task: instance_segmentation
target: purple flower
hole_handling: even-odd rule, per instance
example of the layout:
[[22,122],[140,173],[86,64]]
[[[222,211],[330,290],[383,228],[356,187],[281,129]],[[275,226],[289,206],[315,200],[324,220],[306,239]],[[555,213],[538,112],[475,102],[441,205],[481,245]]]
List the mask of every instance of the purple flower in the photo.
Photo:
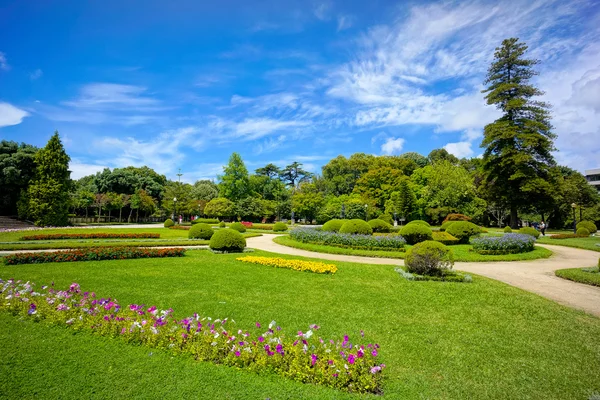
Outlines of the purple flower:
[[261,324],[258,322],[256,322],[256,327],[259,328],[261,327]]
[[381,367],[379,366],[376,366],[372,367],[370,371],[372,373],[370,374],[374,374],[380,371],[381,371]]
[[29,315],[32,315],[36,313],[36,305],[33,303],[31,303],[28,312]]
[[355,360],[355,356],[353,354],[349,354],[348,357],[348,361],[350,364],[354,364]]
[[311,354],[311,365],[314,366],[318,358],[317,355],[313,354]]
[[241,354],[239,350],[235,352],[235,356],[238,357],[240,357]]
[[362,330],[359,332],[361,333],[361,337],[364,337],[364,331]]
[[371,353],[373,357],[377,357],[378,353],[377,350],[373,350]]
[[331,365],[335,364],[334,363],[334,361],[330,359],[329,361],[328,359],[328,364]]
[[284,353],[283,352],[283,348],[281,344],[278,344],[276,347],[276,352],[280,354]]
[[293,346],[296,346],[298,344],[298,340],[297,340],[293,342]]
[[258,342],[262,342],[260,343],[264,342],[265,338],[264,340],[263,336],[259,336],[258,340],[260,341]]

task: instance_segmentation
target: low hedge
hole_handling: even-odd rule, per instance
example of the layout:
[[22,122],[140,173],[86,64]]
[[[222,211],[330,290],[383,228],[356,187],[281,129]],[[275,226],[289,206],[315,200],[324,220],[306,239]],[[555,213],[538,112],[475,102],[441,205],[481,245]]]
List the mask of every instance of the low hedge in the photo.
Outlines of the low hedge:
[[380,219],[373,219],[369,221],[368,222],[368,223],[371,227],[373,232],[382,233],[388,233],[391,231],[392,225]]
[[181,248],[165,248],[161,249],[151,248],[121,247],[97,247],[99,248],[80,249],[64,251],[51,252],[19,253],[6,256],[3,258],[5,265],[29,264],[59,262],[90,261],[126,259],[149,258],[172,257],[180,257],[185,255],[185,249]]
[[441,231],[443,232],[447,230],[450,225],[458,221],[448,221],[446,222],[445,222],[441,225],[440,230]]
[[503,232],[508,233],[512,233],[512,228],[510,226],[506,226],[503,230]]
[[200,223],[211,224],[218,224],[221,222],[217,219],[205,218],[199,218],[192,221],[191,222],[192,225]]
[[75,234],[61,233],[59,234],[49,234],[29,235],[21,237],[20,240],[24,241],[43,240],[53,240],[76,239],[130,239],[149,238],[156,239],[160,238],[160,234],[156,233],[93,233],[89,234],[79,233]]
[[282,222],[276,222],[273,226],[272,230],[275,232],[284,232],[288,230],[288,225]]
[[222,222],[219,222],[218,226],[221,228],[225,228],[226,227],[226,223],[224,221],[220,221]]
[[246,231],[246,226],[243,224],[239,222],[235,222],[230,225],[229,228],[237,231],[241,233],[247,232]]
[[207,240],[211,238],[215,232],[209,224],[200,223],[192,226],[188,234],[188,239],[203,239]]
[[227,252],[242,252],[246,246],[246,241],[242,234],[236,230],[229,228],[224,229],[220,229],[216,231],[210,240],[209,247],[213,250]]
[[532,236],[527,234],[513,233],[509,233],[502,236],[476,238],[472,240],[473,250],[479,254],[487,255],[517,254],[532,251],[534,250],[534,244],[536,239]]
[[377,219],[383,220],[385,222],[391,225],[393,225],[394,221],[392,215],[388,214],[389,213],[385,213],[378,216]]
[[170,227],[167,229],[178,230],[190,230],[191,228],[191,226],[177,225],[175,225]]
[[[274,224],[252,224],[251,229],[260,230],[264,230],[268,231],[273,230],[274,226]],[[245,224],[246,228],[250,228],[246,225]]]
[[580,221],[576,226],[576,229],[584,228],[588,230],[590,234],[593,234],[597,232],[597,228],[593,221],[582,220],[584,221]]
[[579,227],[581,228],[577,228],[576,233],[579,236],[586,237],[590,236],[590,231],[587,229],[583,227]]
[[459,243],[464,244],[468,244],[471,237],[481,233],[481,229],[476,225],[470,222],[466,221],[454,221],[446,230],[446,232],[460,240]]
[[439,231],[434,231],[433,230],[432,235],[434,241],[439,242],[445,245],[454,245],[459,244],[459,239],[453,236],[446,232]]
[[589,235],[585,235],[571,234],[555,234],[550,236],[551,239],[563,239],[578,238],[582,238],[589,237]]
[[366,221],[359,219],[353,219],[344,222],[339,231],[339,233],[354,234],[368,235],[372,235],[373,231],[371,227]]
[[518,233],[530,235],[537,239],[540,235],[540,232],[534,228],[530,227],[524,227],[520,229],[519,229]]
[[168,228],[174,226],[174,223],[172,219],[168,219],[164,221],[164,227]]
[[338,232],[342,226],[346,221],[347,220],[337,219],[333,219],[329,221],[327,221],[323,226],[321,231]]
[[425,241],[433,239],[432,234],[432,230],[427,226],[423,224],[417,223],[409,223],[400,230],[400,235],[405,239],[407,243],[413,245]]

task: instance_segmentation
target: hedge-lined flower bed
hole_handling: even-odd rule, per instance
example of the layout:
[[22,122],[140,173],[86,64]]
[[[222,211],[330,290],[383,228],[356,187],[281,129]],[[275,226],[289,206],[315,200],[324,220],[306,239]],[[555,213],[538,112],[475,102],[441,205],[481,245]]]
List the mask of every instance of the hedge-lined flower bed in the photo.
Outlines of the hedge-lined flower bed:
[[167,229],[180,230],[190,230],[191,228],[191,226],[177,225],[173,225],[175,226],[171,226]]
[[308,271],[317,273],[332,274],[337,271],[337,267],[333,264],[328,264],[317,262],[270,257],[245,256],[245,257],[236,258],[238,261],[269,266],[279,268],[286,268],[301,271]]
[[588,235],[568,234],[555,234],[548,237],[551,239],[560,239],[579,238],[586,238],[590,236]]
[[471,242],[474,251],[483,255],[489,255],[512,254],[528,252],[534,250],[534,244],[536,240],[534,237],[528,234],[513,233],[509,233],[498,237],[484,237],[472,239]]
[[74,283],[65,291],[58,291],[51,287],[43,287],[39,290],[34,290],[34,284],[11,280],[5,281],[0,280],[0,309],[21,317],[51,324],[65,326],[78,331],[90,331],[96,334],[121,339],[129,343],[170,350],[176,353],[190,354],[199,361],[208,361],[254,371],[271,371],[285,377],[304,383],[319,384],[356,393],[381,393],[382,370],[386,366],[378,361],[379,346],[375,344],[360,345],[352,343],[347,335],[340,340],[324,340],[313,333],[320,328],[313,324],[307,332],[299,331],[296,336],[287,337],[281,333],[281,328],[273,321],[265,328],[258,321],[253,329],[238,329],[233,320],[201,317],[197,314],[180,320],[174,318],[172,309],[166,310],[134,304],[123,307],[114,298],[97,298],[94,293],[82,292],[79,285]]
[[99,248],[79,249],[66,251],[25,253],[17,253],[10,255],[4,257],[4,264],[9,265],[58,262],[89,261],[124,259],[151,258],[174,257],[180,257],[185,255],[185,249],[181,248],[166,248],[162,249],[150,248],[124,247],[97,247]]
[[327,231],[319,231],[309,228],[298,228],[290,231],[290,237],[297,241],[305,243],[321,244],[325,245],[358,249],[375,250],[384,250],[395,251],[403,249],[406,242],[403,237],[398,235],[394,236],[378,236],[355,234],[346,234]]
[[42,240],[53,240],[76,239],[126,239],[149,238],[156,239],[160,238],[160,234],[156,233],[99,233],[85,234],[81,233],[73,234],[50,234],[28,235],[22,237],[19,239],[25,241]]

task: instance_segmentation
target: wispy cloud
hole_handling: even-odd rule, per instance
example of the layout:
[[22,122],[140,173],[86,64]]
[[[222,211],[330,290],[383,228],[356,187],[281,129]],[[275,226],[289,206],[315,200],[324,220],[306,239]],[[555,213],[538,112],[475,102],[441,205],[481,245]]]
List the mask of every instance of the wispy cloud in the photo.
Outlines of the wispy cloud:
[[72,159],[69,165],[69,169],[71,172],[71,179],[77,180],[85,176],[91,175],[101,171],[108,167],[103,165],[91,164],[83,162],[78,159]]
[[10,65],[8,63],[5,53],[1,52],[0,53],[0,69],[3,70],[8,70],[10,69]]
[[331,14],[332,4],[330,1],[323,1],[316,5],[313,11],[314,14],[316,18],[323,21],[327,21],[331,18]]
[[127,107],[127,108],[145,111],[157,111],[165,108],[159,107],[160,101],[154,98],[144,95],[146,88],[138,86],[109,83],[93,83],[84,86],[80,92],[80,97],[74,100],[63,102],[63,105],[77,108],[98,109],[111,109]]
[[37,69],[31,73],[30,74],[29,76],[32,81],[36,80],[42,77],[43,73],[44,72],[40,69]]
[[353,26],[355,18],[351,15],[339,15],[337,19],[337,32],[342,31],[350,28]]
[[16,107],[8,103],[0,102],[0,128],[7,126],[17,125],[21,123],[25,117],[31,115],[26,111]]

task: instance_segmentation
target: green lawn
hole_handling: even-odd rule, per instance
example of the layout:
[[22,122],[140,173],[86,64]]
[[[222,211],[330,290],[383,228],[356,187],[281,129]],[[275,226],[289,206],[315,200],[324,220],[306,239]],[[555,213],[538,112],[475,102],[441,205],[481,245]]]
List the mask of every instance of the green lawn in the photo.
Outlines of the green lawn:
[[[288,236],[280,236],[275,238],[273,242],[283,245],[300,249],[317,252],[334,254],[372,257],[393,258],[403,259],[406,252],[361,250],[298,242],[292,239]],[[501,255],[481,255],[471,251],[471,245],[454,245],[449,247],[453,249],[455,261],[462,262],[512,261],[530,260],[550,257],[552,252],[542,247],[536,246],[534,251],[526,253]],[[407,244],[406,249],[412,247]]]
[[[0,233],[0,251],[17,250],[60,249],[92,247],[107,246],[145,246],[149,247],[162,246],[185,246],[208,245],[208,240],[187,239],[189,231],[163,228],[150,228],[87,228],[59,229],[47,229],[31,231],[26,231],[8,232]],[[55,240],[33,241],[23,241],[19,240],[22,236],[44,234],[55,234],[57,233],[65,233],[70,234],[83,233],[87,234],[96,233],[160,233],[160,239],[79,239]],[[245,237],[261,236],[259,232],[249,232],[244,234]]]
[[577,282],[591,285],[596,286],[600,286],[600,273],[597,267],[593,269],[593,272],[585,271],[584,272],[584,268],[577,268],[563,269],[555,271],[556,276],[573,281]]
[[540,237],[537,242],[539,243],[557,245],[585,249],[600,252],[600,236],[581,238],[555,239],[548,236],[544,237]]
[[[53,281],[61,288],[78,281],[83,289],[119,299],[122,304],[135,303],[155,304],[162,308],[174,307],[177,316],[183,317],[198,311],[203,315],[234,318],[240,327],[276,320],[289,335],[314,323],[322,325],[319,335],[325,338],[337,338],[347,333],[357,342],[360,328],[365,330],[365,340],[380,343],[382,361],[387,365],[383,399],[452,398],[468,399],[583,398],[600,388],[600,319],[576,311],[502,283],[478,277],[471,283],[410,282],[399,277],[392,266],[337,263],[339,270],[335,275],[322,275],[241,263],[234,259],[239,255],[216,255],[206,251],[190,251],[183,259],[149,259],[11,266],[0,266],[0,276],[31,280],[41,285]],[[185,356],[178,356],[83,333],[73,334],[66,328],[51,327],[0,314],[0,397],[13,398],[47,397],[108,398],[272,398],[350,398],[359,397],[317,386],[299,384],[270,374],[260,375],[221,366],[196,362]]]

